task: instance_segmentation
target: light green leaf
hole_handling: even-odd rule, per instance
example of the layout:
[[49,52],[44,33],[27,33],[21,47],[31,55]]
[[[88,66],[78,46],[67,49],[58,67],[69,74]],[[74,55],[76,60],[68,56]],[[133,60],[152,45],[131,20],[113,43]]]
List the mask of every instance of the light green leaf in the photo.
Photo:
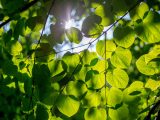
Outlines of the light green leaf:
[[[128,104],[133,104],[138,102],[139,100],[139,96],[141,95],[143,88],[143,84],[144,86],[143,82],[139,81],[134,81],[132,84],[123,91],[123,97],[124,95],[123,100],[123,101]],[[141,92],[141,93],[134,95],[131,94],[138,92],[137,91]]]
[[57,100],[57,103],[56,104],[59,111],[65,115],[69,117],[70,117],[77,113],[80,105],[79,101],[76,100],[68,96],[62,95],[60,95]]
[[107,4],[103,5],[98,5],[98,6],[95,10],[95,14],[102,17],[102,22],[100,23],[104,26],[108,26],[111,25],[114,21],[114,15],[112,11],[111,5]]
[[83,105],[86,107],[96,107],[100,104],[101,100],[100,94],[97,92],[92,90],[88,90],[87,94],[85,96],[82,100]]
[[77,44],[81,42],[79,41],[81,41],[83,36],[82,35],[81,31],[79,29],[72,27],[71,28],[66,30],[66,34],[68,38],[71,42],[77,43]]
[[85,35],[86,37],[90,37],[95,38],[100,35],[103,30],[103,26],[101,25],[100,24],[102,20],[103,19],[99,16],[95,15],[90,15],[92,16],[88,16],[83,22],[82,27],[82,31]]
[[113,34],[115,43],[119,46],[126,48],[130,47],[134,42],[135,38],[135,34],[132,28],[127,26],[123,27],[119,26],[117,27],[116,27]]
[[109,92],[109,88],[108,87],[104,87],[100,90],[101,98],[101,103],[102,105],[106,105],[108,98]]
[[[107,40],[106,43],[106,58],[110,58],[113,51],[114,52],[116,50],[116,46],[114,42],[112,41],[114,40]],[[98,41],[96,45],[96,50],[99,55],[104,58],[105,54],[104,56],[105,52],[105,44],[104,46],[105,42],[104,40],[102,41]]]
[[68,95],[72,95],[78,98],[82,96],[82,94],[83,96],[86,91],[87,93],[87,88],[84,82],[82,81],[71,81],[67,84],[66,89]]
[[91,61],[96,58],[97,58],[97,54],[95,52],[91,52],[87,50],[86,50],[82,52],[81,53],[80,55],[84,57],[82,58],[83,64],[87,64],[90,65]]
[[108,68],[108,64],[107,60],[98,60],[98,61],[93,67],[92,65],[92,69],[98,71],[100,73],[106,71],[104,70]]
[[[87,72],[90,70],[88,67],[81,66],[81,70],[78,72],[74,74],[74,76],[76,80],[80,80],[85,81],[85,77]],[[79,66],[80,66],[80,65],[79,64]]]
[[113,65],[118,68],[124,68],[124,69],[129,67],[132,59],[132,55],[130,51],[131,50],[120,48],[122,47],[118,47],[114,53],[113,54],[111,58],[111,61],[112,65]]
[[145,55],[148,55],[146,54],[144,55],[143,55],[136,61],[136,65],[137,67],[140,72],[146,75],[153,75],[159,73],[159,69],[156,62],[151,61],[151,62],[146,63],[145,59]]
[[159,35],[160,31],[159,29],[160,27],[160,16],[157,12],[149,11],[147,15],[143,20],[142,22],[135,24],[135,30],[138,36],[142,41],[150,43],[155,43],[160,41],[160,33]]
[[97,89],[98,89],[104,86],[105,85],[105,81],[104,76],[106,76],[102,73],[98,74],[100,73],[97,73],[97,71],[91,70],[87,72],[85,79],[86,83],[88,88]]
[[123,70],[116,68],[118,69],[114,69],[113,72],[108,72],[106,76],[106,78],[109,84],[114,87],[121,88],[126,88],[126,87],[128,84],[129,78],[127,73]]
[[145,88],[148,88],[152,90],[153,91],[157,90],[160,86],[160,80],[156,80],[149,78],[151,79],[148,79],[145,85]]
[[85,120],[106,120],[107,116],[106,111],[104,108],[98,108],[100,109],[96,108],[89,108],[87,109],[86,110],[84,116]]
[[74,68],[75,70],[76,64],[77,66],[80,62],[80,59],[78,54],[73,54],[68,52],[68,53],[65,54],[62,59],[67,65],[68,67],[67,71],[69,72],[73,72]]
[[127,107],[127,105],[123,104],[122,106],[117,109],[111,109],[110,107],[108,113],[110,118],[113,120],[128,120],[129,118],[128,119],[129,115],[129,111]]
[[64,71],[63,66],[63,61],[57,60],[53,60],[49,62],[48,65],[50,72],[52,77],[61,73]]
[[20,54],[22,50],[22,46],[20,42],[18,41],[10,41],[7,45],[8,50],[10,54],[14,56],[19,55],[20,55]]
[[107,102],[108,105],[112,107],[116,107],[116,105],[121,104],[123,99],[123,93],[120,89],[113,87],[112,87],[109,92]]
[[135,21],[139,19],[143,19],[144,18],[144,14],[149,11],[149,6],[146,4],[148,3],[142,2],[139,4],[140,5],[135,8],[135,9],[130,12],[131,14],[130,13],[132,20],[134,20]]

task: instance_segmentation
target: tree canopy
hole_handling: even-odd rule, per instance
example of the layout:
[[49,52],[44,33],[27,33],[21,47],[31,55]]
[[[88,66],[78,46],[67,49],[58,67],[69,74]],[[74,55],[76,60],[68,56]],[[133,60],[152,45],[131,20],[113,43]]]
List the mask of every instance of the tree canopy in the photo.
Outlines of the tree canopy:
[[70,0],[0,0],[0,119],[7,120],[136,120],[147,120],[160,119],[160,66],[160,0]]

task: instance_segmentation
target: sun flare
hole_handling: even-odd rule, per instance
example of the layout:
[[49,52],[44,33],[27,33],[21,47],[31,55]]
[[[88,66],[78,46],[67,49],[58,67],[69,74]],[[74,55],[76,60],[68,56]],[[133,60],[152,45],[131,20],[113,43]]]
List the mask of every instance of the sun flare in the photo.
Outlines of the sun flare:
[[70,29],[73,25],[74,24],[72,20],[68,20],[70,21],[66,21],[65,24],[65,29]]

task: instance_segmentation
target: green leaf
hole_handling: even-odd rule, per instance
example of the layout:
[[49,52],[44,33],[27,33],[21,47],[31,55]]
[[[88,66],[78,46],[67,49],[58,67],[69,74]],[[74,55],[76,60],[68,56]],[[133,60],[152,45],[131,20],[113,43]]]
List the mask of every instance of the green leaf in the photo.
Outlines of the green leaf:
[[[80,54],[82,58],[83,63],[83,64],[87,64],[90,65],[91,61],[96,58],[97,58],[97,54],[95,52],[91,52],[87,50],[84,51],[80,53],[82,54]],[[84,57],[82,57],[82,56],[83,56]]]
[[108,98],[109,92],[109,88],[108,87],[104,87],[100,90],[101,98],[101,103],[102,105],[106,105]]
[[16,75],[17,73],[18,68],[16,67],[18,66],[14,65],[12,61],[6,60],[2,65],[3,74],[4,73],[8,75]]
[[145,59],[145,55],[147,54],[143,55],[136,61],[136,65],[139,71],[144,74],[147,75],[153,75],[159,73],[159,69],[157,65],[157,62],[151,62],[153,61],[146,63]]
[[112,0],[111,4],[114,6],[112,6],[113,8],[113,13],[115,13],[120,16],[124,15],[125,13],[128,9],[128,7],[126,3],[125,4],[125,0],[120,0],[122,1],[116,0]]
[[55,56],[55,52],[51,46],[50,47],[49,43],[40,43],[40,47],[39,45],[35,53],[35,58],[36,56],[37,61],[42,62],[48,62],[54,58]]
[[85,35],[86,37],[90,37],[95,38],[100,35],[103,30],[103,26],[101,25],[100,24],[102,20],[103,19],[99,16],[95,15],[90,15],[92,16],[88,16],[83,22],[82,27],[82,31]]
[[160,81],[159,80],[155,80],[150,78],[151,79],[148,79],[145,85],[145,88],[148,88],[152,90],[153,91],[157,90],[160,86]]
[[[80,80],[85,81],[85,78],[86,74],[90,69],[87,67],[85,67],[81,65],[81,70],[78,72],[74,74],[74,76],[76,80]],[[79,64],[79,66],[80,66],[80,65]]]
[[88,88],[94,89],[98,89],[104,86],[105,84],[104,74],[100,73],[100,74],[96,72],[98,71],[91,70],[87,72],[85,79],[86,83]]
[[84,82],[82,81],[71,81],[67,84],[66,89],[68,95],[72,95],[78,98],[82,96],[83,95],[85,95],[83,94],[87,92],[87,88]]
[[51,88],[51,84],[50,73],[48,66],[44,64],[40,65],[35,64],[33,67],[32,71],[32,75],[34,79],[35,85],[38,87],[36,87],[39,94],[39,99],[41,102],[49,95],[51,91],[50,92]]
[[[112,54],[112,51],[113,53],[116,49],[116,46],[114,42],[112,41],[114,40],[107,40],[106,43],[106,58],[110,58]],[[96,45],[96,50],[99,55],[104,58],[105,54],[104,56],[105,52],[105,44],[104,46],[105,42],[104,40],[102,41],[98,41]]]
[[129,94],[130,95],[137,95],[141,93],[141,91],[134,91]]
[[109,109],[108,113],[110,118],[113,120],[125,120],[129,119],[129,109],[128,111],[127,105],[123,104],[125,105],[123,105],[117,109],[116,110],[114,109],[109,108]]
[[89,107],[98,107],[96,106],[100,105],[101,99],[100,94],[97,92],[92,90],[88,90],[87,94],[85,96],[82,100],[83,105],[88,108]]
[[131,50],[120,48],[122,47],[117,47],[116,51],[114,52],[111,58],[111,61],[112,65],[113,65],[118,68],[124,68],[124,69],[129,67],[132,59],[132,55],[130,51]]
[[160,41],[160,33],[159,35],[160,31],[159,29],[160,25],[160,16],[157,12],[151,11],[149,11],[147,15],[143,20],[142,22],[135,24],[135,29],[136,33],[141,40],[145,42],[151,43],[155,43]]
[[79,63],[80,65],[80,59],[78,54],[73,54],[68,52],[68,53],[65,54],[62,59],[67,65],[68,67],[67,71],[69,72],[73,72],[75,68]]
[[49,62],[48,65],[50,72],[52,77],[61,73],[64,71],[63,66],[63,61],[57,60],[53,60]]
[[18,40],[19,36],[19,35],[23,35],[25,30],[25,20],[24,19],[20,19],[17,23],[14,30],[14,36],[15,40]]
[[69,117],[70,117],[77,113],[80,105],[80,102],[68,96],[62,95],[60,95],[57,100],[57,101],[56,105],[59,111],[65,115]]
[[130,47],[134,42],[135,38],[135,34],[132,28],[127,26],[123,27],[119,26],[117,27],[116,27],[113,34],[115,43],[119,46],[126,48]]
[[36,120],[48,120],[49,117],[47,109],[44,105],[40,104],[37,105],[36,114]]
[[[139,81],[133,81],[135,82],[131,82],[133,83],[123,91],[123,97],[124,95],[123,100],[123,101],[128,104],[132,104],[130,105],[134,104],[137,104],[139,100],[139,96],[141,95],[143,88],[143,84],[144,86],[143,82]],[[141,93],[134,95],[131,94],[135,93],[133,94],[137,93],[137,91],[141,92]]]
[[112,87],[109,92],[107,102],[108,105],[112,107],[116,107],[116,105],[121,104],[123,99],[123,94],[121,90],[117,88],[113,87]]
[[90,66],[92,66],[96,65],[99,59],[97,58],[94,58],[92,61],[91,59]]
[[18,41],[10,41],[9,43],[8,41],[7,48],[8,50],[11,55],[15,56],[20,55],[21,52],[23,48],[22,47],[21,43]]
[[70,41],[71,42],[78,43],[76,44],[80,43],[83,37],[81,31],[79,29],[72,27],[71,28],[66,30],[66,34],[68,38]]
[[102,20],[101,24],[104,26],[108,26],[112,24],[114,21],[114,14],[113,14],[111,5],[107,4],[103,5],[98,5],[98,6],[95,10],[95,14],[99,16],[101,16]]
[[130,12],[131,14],[130,13],[132,20],[134,20],[135,21],[139,19],[143,19],[145,14],[145,13],[149,11],[149,6],[146,4],[148,3],[142,2],[138,5],[140,6],[135,7],[137,8],[135,9]]
[[85,120],[106,120],[107,118],[106,110],[103,108],[98,108],[100,109],[96,108],[89,108],[87,109],[86,110],[84,116]]
[[117,68],[112,71],[114,72],[108,72],[106,76],[106,78],[109,84],[114,87],[121,88],[126,88],[126,87],[128,84],[129,78],[127,73],[123,70]]
[[97,65],[92,66],[92,69],[98,71],[100,73],[106,71],[104,70],[108,68],[108,64],[107,60],[97,60],[99,61],[95,64]]

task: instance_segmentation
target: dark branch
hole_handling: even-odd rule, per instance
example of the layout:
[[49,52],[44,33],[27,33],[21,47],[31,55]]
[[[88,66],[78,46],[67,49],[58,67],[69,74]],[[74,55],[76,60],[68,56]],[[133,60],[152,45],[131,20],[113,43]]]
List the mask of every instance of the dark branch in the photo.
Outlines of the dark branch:
[[18,13],[25,12],[23,11],[27,10],[32,6],[38,2],[38,0],[33,0],[35,1],[32,1],[21,8],[17,9],[19,11],[15,11],[13,14],[12,12],[13,16],[8,19],[0,24],[0,28],[7,24],[8,23],[12,20],[13,20],[14,16]]
[[145,120],[151,120],[151,115],[153,114],[157,107],[158,108],[160,105],[160,100],[154,105],[153,106],[149,112]]

